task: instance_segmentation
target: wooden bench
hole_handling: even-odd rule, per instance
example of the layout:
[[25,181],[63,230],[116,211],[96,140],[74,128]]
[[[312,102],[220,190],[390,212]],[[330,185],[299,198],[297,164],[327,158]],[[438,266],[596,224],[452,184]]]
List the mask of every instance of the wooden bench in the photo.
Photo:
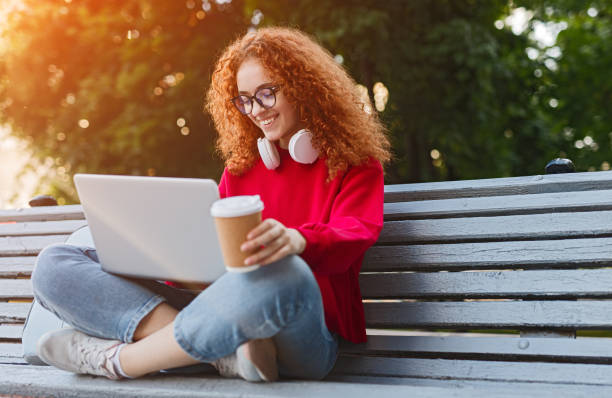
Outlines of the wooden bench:
[[85,223],[80,205],[0,210],[0,393],[26,395],[109,396],[372,396],[470,397],[485,394],[496,397],[536,396],[609,396],[612,392],[612,338],[599,337],[612,329],[612,171],[385,186],[385,225],[378,243],[367,252],[360,278],[370,341],[363,345],[343,344],[340,358],[328,380],[321,382],[285,381],[268,385],[254,384],[207,375],[161,375],[118,382],[87,376],[77,376],[45,366],[27,365],[21,357],[20,335],[32,298],[30,277],[37,252],[50,243],[61,242]]

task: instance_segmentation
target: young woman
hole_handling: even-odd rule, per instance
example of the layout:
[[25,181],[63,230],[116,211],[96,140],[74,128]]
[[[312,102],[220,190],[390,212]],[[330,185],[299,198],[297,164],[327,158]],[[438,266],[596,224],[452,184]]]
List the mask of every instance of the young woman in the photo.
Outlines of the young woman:
[[37,300],[75,328],[46,333],[38,343],[38,355],[47,363],[72,372],[102,375],[111,378],[137,377],[161,370],[205,362],[213,364],[222,375],[254,381],[273,381],[279,377],[315,379],[326,377],[336,361],[339,337],[352,342],[365,342],[365,325],[358,278],[365,251],[377,240],[383,221],[383,164],[390,159],[388,139],[375,113],[360,97],[355,83],[329,53],[308,36],[294,29],[264,28],[239,38],[224,51],[217,63],[207,97],[207,107],[219,132],[218,149],[227,164],[219,185],[220,197],[259,194],[265,205],[262,223],[249,233],[242,247],[244,251],[261,248],[245,260],[245,264],[262,264],[261,268],[247,273],[227,273],[197,295],[174,285],[117,276],[101,271],[94,248],[53,245],[40,252],[32,279]]

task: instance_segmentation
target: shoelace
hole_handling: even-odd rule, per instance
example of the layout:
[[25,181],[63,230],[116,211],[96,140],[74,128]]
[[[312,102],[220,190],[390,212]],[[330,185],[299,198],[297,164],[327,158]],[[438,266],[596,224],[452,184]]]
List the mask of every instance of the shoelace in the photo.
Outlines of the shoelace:
[[79,368],[84,372],[90,374],[104,375],[108,377],[117,378],[117,375],[112,370],[107,367],[107,351],[115,346],[105,348],[98,342],[94,338],[88,337],[78,345],[79,355]]

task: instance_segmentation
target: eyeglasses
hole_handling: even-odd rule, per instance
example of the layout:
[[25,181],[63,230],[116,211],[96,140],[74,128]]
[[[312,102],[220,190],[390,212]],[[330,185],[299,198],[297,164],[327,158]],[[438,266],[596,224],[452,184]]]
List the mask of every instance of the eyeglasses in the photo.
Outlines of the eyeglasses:
[[264,109],[268,109],[274,106],[276,102],[276,97],[275,93],[280,89],[280,86],[272,86],[270,87],[263,87],[258,89],[253,96],[244,95],[240,95],[231,99],[231,101],[234,105],[242,114],[247,115],[251,113],[253,108],[253,99]]

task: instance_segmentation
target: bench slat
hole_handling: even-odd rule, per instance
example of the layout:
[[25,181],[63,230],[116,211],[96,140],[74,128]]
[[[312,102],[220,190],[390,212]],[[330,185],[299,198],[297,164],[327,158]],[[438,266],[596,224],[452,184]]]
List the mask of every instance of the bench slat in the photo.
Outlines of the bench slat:
[[560,363],[489,361],[438,359],[398,358],[382,357],[369,357],[346,355],[340,355],[332,374],[343,374],[412,377],[442,379],[483,380],[539,382],[575,384],[585,384],[612,385],[610,365]]
[[32,272],[36,258],[35,256],[20,256],[18,257],[0,257],[0,277],[4,278],[9,277],[30,276]]
[[21,337],[23,328],[23,324],[18,324],[16,325],[0,325],[0,340],[21,340]]
[[[612,298],[612,270],[558,270],[556,271],[529,271],[434,273],[405,273],[361,274],[360,281],[362,295],[365,299],[376,298],[523,298],[565,298],[572,297],[585,298]],[[26,279],[0,279],[0,299],[17,298],[32,298],[32,288],[31,281]]]
[[0,279],[0,299],[6,300],[9,299],[19,299],[26,298],[31,299],[33,296],[32,284],[30,279]]
[[14,265],[10,266],[0,267],[0,278],[10,278],[27,277],[31,276],[33,269],[33,265]]
[[8,267],[13,266],[24,266],[26,265],[33,266],[35,262],[36,256],[18,256],[14,257],[0,257],[0,268]]
[[612,301],[592,301],[479,301],[457,302],[364,302],[366,325],[371,328],[392,328],[481,329],[529,329],[533,328],[546,329],[612,329]]
[[[493,297],[497,296],[514,297],[566,296],[571,295],[578,297],[588,296],[593,297],[601,296],[608,297],[612,295],[609,288],[612,277],[612,271],[604,270],[579,270],[575,271],[563,271],[563,276],[547,271],[516,272],[468,273],[414,274],[394,275],[389,284],[374,283],[373,288],[368,289],[368,284],[363,282],[369,277],[375,280],[382,275],[362,275],[362,291],[365,298],[376,297],[430,297],[447,298],[460,296],[479,297]],[[0,298],[32,298],[32,291],[31,280],[0,280]],[[544,287],[548,276],[557,277],[559,286],[556,290]],[[449,283],[452,279],[457,283]],[[494,287],[488,283],[495,283]]]
[[70,234],[88,223],[84,220],[65,220],[63,221],[26,222],[22,222],[13,224],[0,224],[0,236],[16,236],[39,235],[47,235]]
[[0,363],[6,364],[7,363],[20,363],[18,364],[25,363],[22,357],[23,355],[23,349],[21,343],[10,343],[0,343]]
[[545,213],[554,212],[599,211],[612,210],[612,190],[601,190],[597,191],[548,193],[544,194],[514,195],[489,197],[461,198],[391,203],[384,203],[385,220],[415,219],[459,217],[490,216]]
[[612,189],[612,171],[603,171],[599,172],[591,172],[556,174],[516,177],[437,182],[385,185],[385,202],[394,202],[475,197],[547,193],[560,192],[601,190]]
[[0,237],[0,256],[21,256],[36,255],[45,247],[50,244],[64,242],[69,235],[47,235],[45,236],[34,236],[12,237]]
[[612,211],[598,211],[595,212],[538,214],[488,217],[440,219],[421,220],[391,221],[384,224],[384,228],[377,243],[448,242],[510,240],[576,238],[606,236],[612,235]]
[[583,298],[612,298],[612,269],[591,269],[587,270],[560,270],[504,271],[409,273],[392,273],[360,274],[361,293],[364,298],[520,298],[541,298],[545,299],[574,297]]
[[578,267],[606,266],[612,264],[612,238],[590,238],[588,239],[576,239],[506,242],[442,244],[395,246],[375,246],[369,249],[366,253],[362,269],[364,271],[434,270],[489,269],[515,268]]
[[[612,189],[612,171],[606,172],[596,172],[501,178],[408,184],[385,185],[385,202],[390,203],[406,201],[415,201],[474,197],[501,196],[515,196],[520,200],[520,196],[547,193],[576,192],[597,190],[602,191]],[[62,206],[47,206],[31,208],[0,210],[0,222],[17,221],[33,221],[76,220],[85,219],[81,205],[66,205]],[[591,198],[585,202],[602,203]]]
[[[444,387],[429,387],[424,390],[418,386],[403,385],[366,384],[346,382],[292,380],[275,383],[246,383],[242,380],[222,378],[215,374],[186,375],[155,375],[122,382],[113,381],[102,377],[79,376],[48,366],[34,366],[0,365],[0,389],[11,396],[44,396],[96,398],[122,397],[127,398],[139,397],[158,398],[183,397],[188,398],[239,397],[250,398],[259,397],[274,398],[289,397],[296,398],[329,397],[343,397],[362,398],[376,396],[391,398],[419,397],[424,398],[440,398],[452,396],[454,398],[473,398],[475,393],[482,391],[474,388],[458,389],[451,385]],[[513,389],[511,394],[501,386],[499,390],[484,390],[489,398],[513,398],[517,390]],[[555,398],[559,396],[548,393],[556,387],[549,385],[537,388],[539,398]],[[564,388],[564,398],[572,398],[581,396],[576,394],[568,396],[568,390]],[[534,388],[531,384],[529,391],[533,394]]]
[[32,303],[8,303],[0,302],[0,323],[24,323]]
[[366,344],[352,344],[344,342],[341,347],[341,352],[347,354],[374,355],[382,355],[392,353],[405,355],[426,354],[448,358],[459,357],[475,359],[479,359],[495,357],[509,360],[550,361],[565,361],[585,363],[612,363],[612,338],[586,338],[570,339],[546,338],[492,337],[463,337],[453,336],[449,337],[431,336],[375,336],[369,336]]
[[32,221],[46,221],[69,220],[80,220],[85,218],[83,212],[81,205],[66,205],[64,206],[46,206],[30,208],[0,210],[0,222],[8,222],[15,221],[19,222]]

